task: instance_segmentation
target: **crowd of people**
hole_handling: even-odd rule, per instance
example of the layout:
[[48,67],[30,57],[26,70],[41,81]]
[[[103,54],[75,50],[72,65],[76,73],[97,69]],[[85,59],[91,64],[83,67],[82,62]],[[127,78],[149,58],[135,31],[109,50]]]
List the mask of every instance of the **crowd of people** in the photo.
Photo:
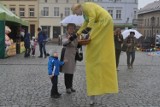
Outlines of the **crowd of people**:
[[43,32],[41,28],[38,28],[37,31],[38,31],[38,35],[36,37],[32,37],[30,40],[31,35],[29,34],[31,33],[25,32],[24,39],[25,52],[24,57],[26,57],[26,58],[30,56],[30,55],[35,56],[35,54],[37,43],[39,46],[40,55],[37,57],[42,58],[43,58],[43,55],[45,59],[47,56],[46,50],[45,46],[47,41],[47,36],[44,31]]

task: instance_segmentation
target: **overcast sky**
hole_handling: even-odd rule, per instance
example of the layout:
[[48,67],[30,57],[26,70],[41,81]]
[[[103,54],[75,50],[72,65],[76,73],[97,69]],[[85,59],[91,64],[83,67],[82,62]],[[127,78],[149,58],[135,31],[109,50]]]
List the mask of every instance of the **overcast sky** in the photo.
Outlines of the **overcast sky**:
[[138,7],[139,9],[144,7],[145,6],[149,3],[151,3],[157,0],[138,0],[139,2]]

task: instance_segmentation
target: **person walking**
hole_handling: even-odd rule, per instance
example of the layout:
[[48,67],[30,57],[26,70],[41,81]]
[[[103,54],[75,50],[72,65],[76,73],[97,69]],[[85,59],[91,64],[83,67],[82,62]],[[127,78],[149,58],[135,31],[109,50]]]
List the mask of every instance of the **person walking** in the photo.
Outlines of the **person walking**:
[[62,39],[63,49],[65,49],[64,56],[63,56],[64,58],[62,59],[69,61],[67,62],[66,62],[64,66],[62,68],[62,73],[64,73],[64,81],[66,89],[66,92],[69,94],[76,91],[73,87],[73,78],[75,70],[76,64],[75,57],[78,43],[77,39],[75,35],[76,26],[75,24],[71,24],[71,23],[67,25],[67,32],[66,34],[62,36]]
[[130,32],[130,34],[126,39],[126,43],[125,41],[127,48],[126,52],[127,58],[127,63],[128,69],[129,69],[133,68],[133,64],[135,59],[135,53],[137,42],[137,41],[135,37],[134,38],[135,32]]
[[41,30],[41,28],[36,29],[38,30],[38,38],[37,36],[39,46],[40,54],[41,55],[37,57],[42,58],[43,58],[43,52],[44,54],[44,58],[46,58],[47,57],[46,50],[45,46],[47,37],[44,31]]
[[25,52],[24,57],[26,58],[30,56],[30,33],[26,32],[24,35],[24,40]]
[[123,37],[121,33],[121,29],[119,28],[118,27],[115,31],[114,37],[115,47],[116,63],[117,72],[118,71],[120,70],[118,68],[120,56],[121,52],[121,48],[123,43]]
[[108,93],[117,93],[118,91],[118,84],[116,68],[115,51],[114,41],[113,26],[113,20],[109,13],[103,8],[95,3],[91,2],[86,2],[82,4],[74,4],[71,9],[75,15],[83,15],[85,20],[83,24],[77,32],[77,35],[81,35],[82,33],[87,34],[89,33],[91,41],[90,41],[88,45],[86,45],[85,61],[86,69],[86,77],[87,93],[89,97],[90,95],[90,103],[92,106],[95,102],[95,96],[98,95],[102,95]]

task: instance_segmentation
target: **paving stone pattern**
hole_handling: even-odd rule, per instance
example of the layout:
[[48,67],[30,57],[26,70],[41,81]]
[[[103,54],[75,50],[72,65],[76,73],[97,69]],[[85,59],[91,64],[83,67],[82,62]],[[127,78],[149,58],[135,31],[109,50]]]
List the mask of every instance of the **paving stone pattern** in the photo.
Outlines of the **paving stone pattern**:
[[[84,61],[77,63],[76,71],[74,77],[74,88],[76,89],[76,93],[68,94],[65,91],[64,81],[63,74],[60,74],[58,88],[59,86],[59,91],[63,95],[58,99],[54,99],[50,98],[50,94],[51,84],[50,80],[47,74],[47,64],[48,58],[37,58],[39,51],[37,46],[36,57],[24,58],[22,53],[13,57],[11,57],[4,59],[0,59],[0,107],[90,107],[89,102],[89,98],[86,94],[85,68]],[[152,57],[143,52],[136,52],[136,60],[132,70],[127,69],[126,62],[126,54],[122,52],[121,56],[120,61],[118,76],[119,86],[119,94],[108,94],[96,97],[96,104],[92,107],[160,107],[160,69],[159,71],[160,65],[160,57],[156,56]],[[62,47],[54,44],[50,44],[46,46],[48,52],[52,49],[56,49],[60,53]]]

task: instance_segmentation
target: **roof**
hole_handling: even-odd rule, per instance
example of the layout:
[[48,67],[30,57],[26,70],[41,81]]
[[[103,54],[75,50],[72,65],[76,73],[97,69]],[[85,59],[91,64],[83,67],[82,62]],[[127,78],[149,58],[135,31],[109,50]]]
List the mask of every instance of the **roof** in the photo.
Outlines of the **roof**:
[[0,4],[0,20],[5,21],[9,21],[18,23],[23,25],[28,26],[28,22],[23,20],[19,17],[14,14],[7,8],[2,4]]
[[149,4],[142,8],[138,11],[138,14],[142,14],[156,11],[160,11],[160,0],[159,1],[155,1]]

